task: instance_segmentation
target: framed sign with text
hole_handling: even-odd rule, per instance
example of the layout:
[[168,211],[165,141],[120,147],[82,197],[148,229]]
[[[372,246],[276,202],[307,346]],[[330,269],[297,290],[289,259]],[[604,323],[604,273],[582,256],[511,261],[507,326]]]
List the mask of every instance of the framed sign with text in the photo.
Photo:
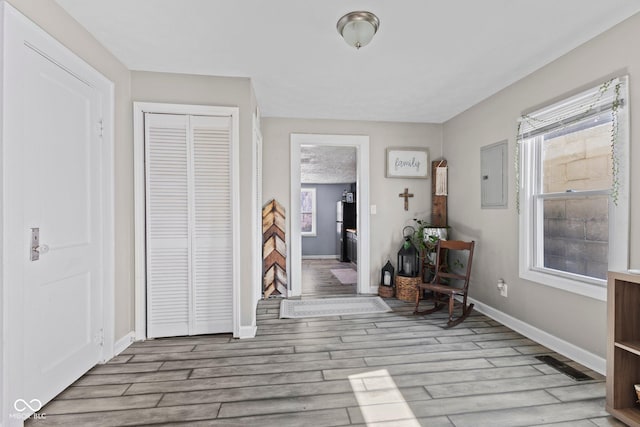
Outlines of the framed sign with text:
[[428,178],[429,166],[429,157],[427,148],[387,148],[386,153],[386,163],[385,176],[388,178],[420,178],[424,179]]

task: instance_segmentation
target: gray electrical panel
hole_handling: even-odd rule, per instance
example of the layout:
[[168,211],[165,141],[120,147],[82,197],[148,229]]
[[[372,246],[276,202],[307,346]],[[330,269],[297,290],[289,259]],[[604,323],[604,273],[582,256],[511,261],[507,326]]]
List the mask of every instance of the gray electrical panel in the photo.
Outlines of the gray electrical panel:
[[497,143],[481,147],[481,208],[486,209],[503,209],[507,208],[507,195],[508,187],[507,183],[508,171],[508,143],[506,140]]

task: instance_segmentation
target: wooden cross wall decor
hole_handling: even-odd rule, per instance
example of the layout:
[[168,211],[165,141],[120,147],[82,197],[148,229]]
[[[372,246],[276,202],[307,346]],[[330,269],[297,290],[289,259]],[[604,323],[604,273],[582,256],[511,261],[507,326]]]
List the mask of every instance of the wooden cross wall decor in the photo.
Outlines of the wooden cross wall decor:
[[408,199],[414,197],[414,194],[410,193],[408,193],[408,188],[405,188],[403,193],[400,193],[399,196],[404,198],[404,210],[407,211],[408,211]]

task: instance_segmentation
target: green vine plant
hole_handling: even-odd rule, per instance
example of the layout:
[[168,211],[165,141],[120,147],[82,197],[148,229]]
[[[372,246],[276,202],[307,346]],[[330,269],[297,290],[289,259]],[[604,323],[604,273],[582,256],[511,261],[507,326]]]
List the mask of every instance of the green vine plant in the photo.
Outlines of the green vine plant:
[[412,220],[416,223],[415,232],[412,238],[414,244],[421,254],[422,254],[424,250],[429,249],[425,241],[424,236],[424,229],[431,225],[426,221],[415,218]]
[[515,148],[514,160],[515,180],[516,195],[515,199],[517,212],[520,213],[520,187],[521,183],[520,176],[520,155],[521,133],[522,121],[523,115],[520,120],[518,120],[516,136],[515,141],[516,141]]
[[[620,179],[619,181],[620,164],[618,146],[619,126],[618,113],[622,105],[621,92],[622,83],[618,80],[613,88],[615,97],[611,105],[611,109],[612,123],[610,133],[610,140],[612,164],[612,182],[611,197],[613,202],[617,207],[619,196]],[[520,164],[520,146],[524,139],[523,130],[523,123],[531,124],[535,128],[534,123],[541,123],[544,121],[523,113],[518,121],[515,142],[515,156],[516,204],[517,212],[520,213],[520,187],[521,183]],[[602,98],[609,90],[613,83],[618,78],[613,78],[603,82],[599,88],[597,96],[593,100],[580,115],[586,117],[599,103]],[[561,129],[570,125],[572,123],[568,123],[561,126]],[[556,120],[562,122],[566,117],[561,117]]]
[[618,145],[619,127],[618,112],[621,106],[621,100],[620,95],[621,83],[619,82],[614,86],[615,98],[611,108],[612,122],[611,132],[610,136],[611,140],[612,174],[612,190],[611,195],[613,203],[617,206],[619,197],[619,189],[620,185],[619,178],[619,169],[620,165]]

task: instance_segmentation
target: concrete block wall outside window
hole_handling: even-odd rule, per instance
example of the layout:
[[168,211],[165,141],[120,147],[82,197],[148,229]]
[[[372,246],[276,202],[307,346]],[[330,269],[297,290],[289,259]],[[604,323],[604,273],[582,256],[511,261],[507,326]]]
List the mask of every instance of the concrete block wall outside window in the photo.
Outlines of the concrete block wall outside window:
[[[548,200],[544,200],[544,267],[601,279],[606,279],[608,267],[608,246],[609,196],[598,196]],[[611,126],[609,122],[601,125],[569,133],[545,140],[544,145],[543,172],[543,188],[545,193],[549,193],[610,188],[612,181],[610,134]]]

